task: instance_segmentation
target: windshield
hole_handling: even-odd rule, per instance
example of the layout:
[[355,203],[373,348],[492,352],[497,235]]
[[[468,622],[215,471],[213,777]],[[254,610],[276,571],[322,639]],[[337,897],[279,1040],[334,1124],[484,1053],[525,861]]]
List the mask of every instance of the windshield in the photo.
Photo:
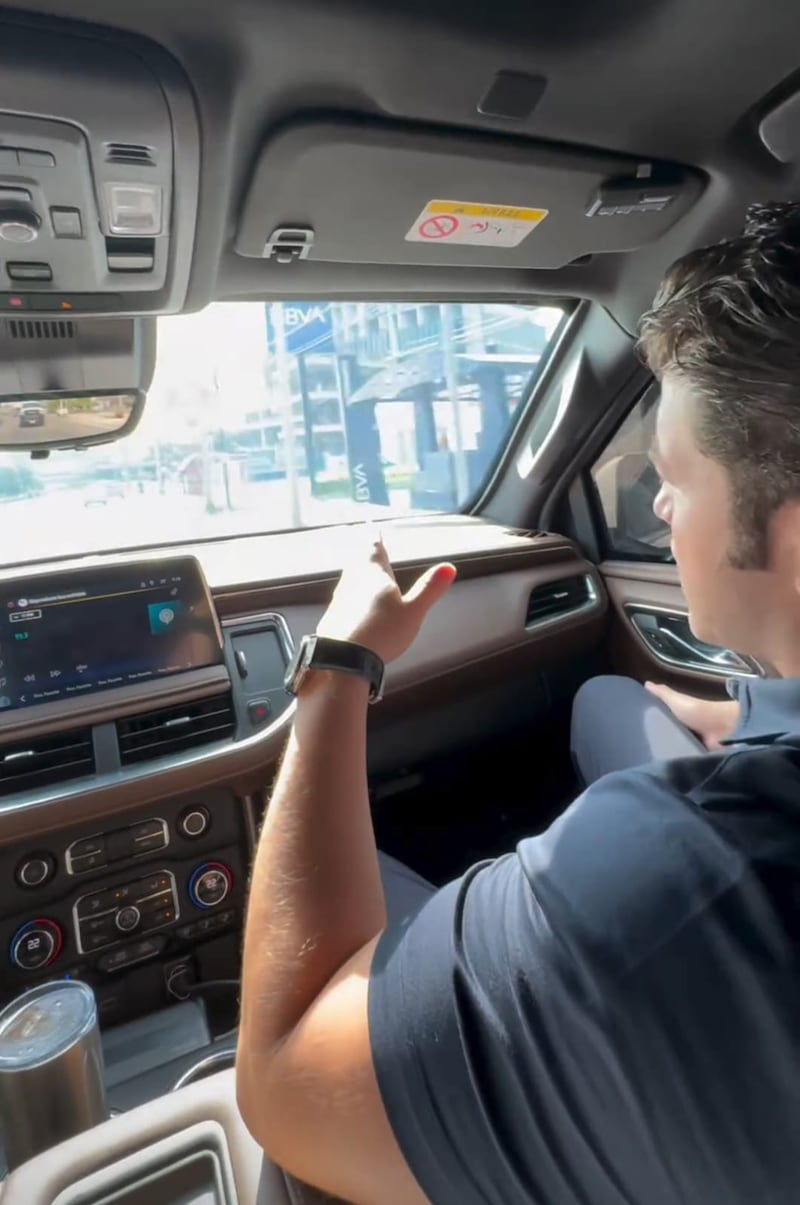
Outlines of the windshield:
[[200,313],[159,319],[157,368],[141,423],[130,438],[77,452],[53,452],[47,460],[33,461],[24,453],[0,454],[0,563],[11,564],[51,557],[186,542],[424,512],[457,510],[479,489],[506,440],[518,407],[526,400],[565,313],[559,306],[529,307],[504,304],[270,303],[216,303]]

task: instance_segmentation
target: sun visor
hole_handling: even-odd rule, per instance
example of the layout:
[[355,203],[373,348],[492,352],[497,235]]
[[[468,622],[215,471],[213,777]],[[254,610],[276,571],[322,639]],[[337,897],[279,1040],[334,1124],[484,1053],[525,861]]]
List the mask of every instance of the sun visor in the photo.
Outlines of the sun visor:
[[632,250],[659,238],[697,200],[704,186],[700,173],[681,166],[526,141],[446,133],[361,121],[297,123],[275,135],[262,148],[245,201],[235,245],[238,255],[289,262],[304,259],[341,263],[502,267],[556,269],[588,255]]

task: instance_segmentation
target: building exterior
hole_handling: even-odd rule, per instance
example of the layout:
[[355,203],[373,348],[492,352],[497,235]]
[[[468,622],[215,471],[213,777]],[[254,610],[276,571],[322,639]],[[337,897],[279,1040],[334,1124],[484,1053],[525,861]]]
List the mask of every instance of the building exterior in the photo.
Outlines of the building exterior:
[[515,409],[528,394],[541,355],[562,313],[552,307],[393,303],[288,303],[266,306],[267,384],[261,404],[246,413],[244,428],[231,437],[250,453],[254,477],[285,473],[289,411],[294,441],[293,471],[309,476],[315,493],[338,482],[370,502],[388,502],[387,490],[400,484],[414,495],[412,504],[419,507],[430,494],[430,506],[455,505],[478,487]]

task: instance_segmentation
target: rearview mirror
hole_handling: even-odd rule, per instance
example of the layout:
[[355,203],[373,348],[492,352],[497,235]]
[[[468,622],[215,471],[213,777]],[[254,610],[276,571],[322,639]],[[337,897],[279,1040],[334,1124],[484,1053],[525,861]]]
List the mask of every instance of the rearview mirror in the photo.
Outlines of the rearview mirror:
[[131,432],[137,426],[144,404],[144,393],[139,391],[123,391],[93,394],[52,392],[31,395],[0,398],[0,450],[20,451],[53,448],[72,448],[113,441]]
[[111,442],[131,433],[139,421],[154,371],[156,352],[156,322],[154,318],[38,319],[22,315],[12,318],[0,318],[0,451],[30,452],[34,458],[46,458],[52,448],[68,449]]

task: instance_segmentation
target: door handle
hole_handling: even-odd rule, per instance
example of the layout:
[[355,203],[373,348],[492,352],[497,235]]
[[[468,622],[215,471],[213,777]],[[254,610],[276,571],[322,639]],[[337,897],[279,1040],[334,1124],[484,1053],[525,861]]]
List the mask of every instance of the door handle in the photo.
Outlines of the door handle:
[[654,656],[666,663],[679,668],[725,676],[735,675],[757,677],[764,676],[765,671],[757,661],[733,650],[708,644],[697,639],[692,633],[686,615],[659,609],[647,609],[636,605],[624,608],[637,632]]
[[677,657],[683,656],[713,667],[725,668],[733,672],[751,672],[744,658],[730,649],[705,646],[693,639],[686,639],[664,626],[656,626],[656,632],[659,638],[675,649]]

